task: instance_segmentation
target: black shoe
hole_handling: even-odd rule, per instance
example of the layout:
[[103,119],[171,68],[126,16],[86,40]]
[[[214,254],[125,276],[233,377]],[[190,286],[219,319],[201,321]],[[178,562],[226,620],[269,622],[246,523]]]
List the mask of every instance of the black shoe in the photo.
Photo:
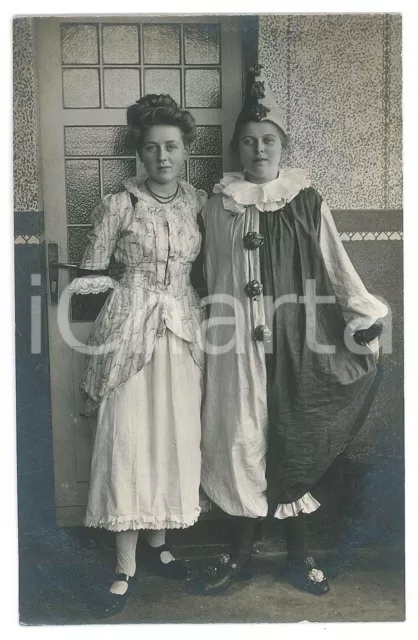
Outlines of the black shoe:
[[115,594],[109,591],[102,596],[98,602],[96,602],[93,608],[92,613],[95,618],[107,618],[121,612],[125,607],[129,591],[129,576],[122,574],[115,574],[115,581],[126,581],[128,584],[128,588],[124,595]]
[[156,575],[175,580],[186,580],[190,575],[190,571],[186,565],[180,560],[172,560],[164,564],[164,553],[171,553],[167,545],[162,545],[158,547],[152,547],[147,544],[141,544],[140,547],[141,561],[144,567],[146,568]]
[[311,557],[306,557],[300,560],[295,560],[288,557],[287,562],[290,575],[290,580],[295,587],[309,592],[315,595],[324,595],[330,591],[330,589],[327,578],[322,570],[317,567],[313,558]]
[[248,562],[243,566],[238,565],[226,555],[228,559],[226,563],[221,561],[218,565],[207,570],[208,578],[200,580],[189,587],[189,593],[196,595],[218,595],[227,591],[234,582],[248,580],[253,578],[254,572],[251,560],[251,555]]

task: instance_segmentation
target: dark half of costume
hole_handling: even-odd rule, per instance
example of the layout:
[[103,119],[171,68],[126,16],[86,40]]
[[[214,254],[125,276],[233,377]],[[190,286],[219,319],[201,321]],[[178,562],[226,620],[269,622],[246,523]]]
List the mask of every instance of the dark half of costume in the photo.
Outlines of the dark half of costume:
[[[350,439],[358,414],[366,401],[376,373],[376,343],[354,354],[345,344],[344,335],[368,327],[387,313],[386,306],[368,293],[346,254],[326,203],[311,186],[303,171],[295,169],[283,169],[276,180],[260,185],[247,182],[243,174],[227,174],[219,184],[203,212],[206,233],[205,264],[209,295],[213,296],[207,335],[207,371],[202,423],[202,486],[209,497],[226,512],[234,516],[265,517],[269,509],[278,518],[314,511],[320,505],[309,492]],[[329,299],[320,302],[312,309],[308,303],[312,293]],[[271,342],[262,341],[269,333]]]
[[[275,504],[294,502],[312,488],[337,455],[343,451],[359,411],[363,405],[375,375],[376,365],[373,353],[353,354],[344,343],[345,322],[339,304],[322,302],[314,310],[318,345],[336,345],[329,353],[318,347],[318,352],[307,345],[308,305],[301,303],[285,303],[277,308],[271,325],[273,346],[272,354],[266,354],[267,386],[270,442],[274,442],[273,451],[269,446],[268,472],[273,474],[274,481],[267,483]],[[279,212],[266,212],[260,218],[260,232],[266,240],[260,249],[261,279],[265,296],[271,296],[275,300],[287,294],[307,297],[306,282],[314,279],[316,296],[336,297],[326,268],[317,237],[322,199],[316,191],[310,187],[302,191]]]

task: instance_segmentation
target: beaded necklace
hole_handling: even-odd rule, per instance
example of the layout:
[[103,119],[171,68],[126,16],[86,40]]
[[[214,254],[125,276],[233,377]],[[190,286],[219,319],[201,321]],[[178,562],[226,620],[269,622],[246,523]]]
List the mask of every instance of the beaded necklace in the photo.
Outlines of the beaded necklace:
[[177,187],[175,193],[169,196],[163,196],[159,195],[152,191],[147,182],[147,180],[145,180],[145,186],[150,195],[158,202],[162,204],[168,204],[174,201],[178,194],[179,188],[180,187],[179,183],[177,183]]

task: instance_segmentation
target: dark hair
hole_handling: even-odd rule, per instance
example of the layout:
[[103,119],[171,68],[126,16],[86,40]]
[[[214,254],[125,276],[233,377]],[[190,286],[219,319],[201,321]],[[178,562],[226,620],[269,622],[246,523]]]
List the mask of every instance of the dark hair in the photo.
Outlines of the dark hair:
[[196,139],[196,124],[192,115],[187,111],[180,109],[174,99],[166,94],[148,94],[127,109],[127,117],[128,131],[127,142],[130,147],[139,151],[142,147],[145,132],[151,127],[155,125],[165,125],[174,126],[180,129],[184,144],[188,146]]
[[288,142],[288,137],[278,124],[267,118],[260,121],[257,118],[247,117],[244,119],[239,118],[236,122],[234,131],[230,146],[233,152],[236,153],[238,152],[238,146],[239,138],[243,128],[250,122],[269,122],[275,125],[279,132],[280,137],[282,142],[282,148],[286,149]]

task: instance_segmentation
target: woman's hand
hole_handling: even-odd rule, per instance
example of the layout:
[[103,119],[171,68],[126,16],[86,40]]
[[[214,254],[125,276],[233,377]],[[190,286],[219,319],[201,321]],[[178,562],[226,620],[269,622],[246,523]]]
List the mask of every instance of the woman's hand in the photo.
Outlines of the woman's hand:
[[126,268],[126,267],[123,263],[115,262],[111,262],[111,263],[108,268],[109,273],[110,277],[118,281],[122,278],[125,272]]
[[383,326],[381,322],[377,321],[372,326],[367,329],[359,330],[355,332],[353,337],[355,342],[363,347],[366,344],[370,345],[370,343],[381,336],[383,330]]
[[356,343],[362,346],[367,346],[372,352],[376,362],[378,361],[379,357],[379,352],[380,348],[379,339],[383,331],[383,327],[382,322],[378,321],[367,329],[361,330],[355,332],[353,337]]

